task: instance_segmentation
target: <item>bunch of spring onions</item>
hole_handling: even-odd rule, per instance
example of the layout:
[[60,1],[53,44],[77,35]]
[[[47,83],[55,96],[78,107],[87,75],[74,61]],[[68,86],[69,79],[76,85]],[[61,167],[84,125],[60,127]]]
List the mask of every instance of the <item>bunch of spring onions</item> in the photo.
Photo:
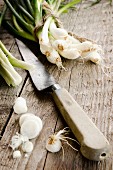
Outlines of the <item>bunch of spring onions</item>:
[[33,68],[33,66],[23,61],[17,59],[13,56],[12,55],[6,48],[2,42],[0,40],[0,74],[4,79],[9,86],[16,86],[20,84],[22,80],[22,78],[17,72],[14,68],[15,67],[17,67],[28,70],[32,68]]
[[16,34],[27,39],[34,41],[38,41],[38,42],[40,46],[40,51],[46,56],[48,61],[58,66],[58,68],[64,68],[62,62],[61,57],[63,57],[69,59],[86,58],[97,64],[101,64],[102,60],[102,58],[99,53],[100,47],[96,44],[86,39],[82,38],[78,36],[73,36],[73,34],[68,34],[68,32],[63,28],[63,24],[61,22],[59,18],[60,15],[65,12],[76,4],[80,3],[81,0],[74,0],[66,4],[62,4],[62,0],[14,0],[16,1],[10,0],[4,0],[5,3],[10,10],[12,14],[12,24],[8,21],[6,21],[7,27],[11,30]]

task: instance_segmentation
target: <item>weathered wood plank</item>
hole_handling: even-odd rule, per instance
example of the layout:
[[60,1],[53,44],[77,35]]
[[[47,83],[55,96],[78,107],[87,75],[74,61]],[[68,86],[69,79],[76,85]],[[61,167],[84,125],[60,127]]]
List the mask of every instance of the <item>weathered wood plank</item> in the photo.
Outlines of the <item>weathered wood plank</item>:
[[[33,140],[34,145],[34,149],[32,153],[29,158],[24,158],[23,155],[21,159],[15,160],[12,159],[12,152],[8,146],[12,137],[16,131],[19,131],[18,121],[14,121],[19,117],[13,113],[11,118],[6,128],[0,144],[0,156],[1,164],[0,166],[1,170],[26,170],[24,169],[31,170],[43,170],[41,169],[49,170],[53,169],[66,170],[64,169],[71,170],[112,170],[113,166],[113,156],[111,150],[111,157],[101,163],[90,161],[82,157],[82,155],[78,152],[73,151],[70,147],[64,144],[65,156],[64,163],[62,160],[62,151],[56,154],[48,153],[45,149],[45,143],[47,138],[54,130],[57,131],[61,129],[66,126],[66,124],[54,104],[50,96],[36,92],[36,89],[32,85],[30,80],[28,79],[24,87],[21,95],[27,99],[28,111],[33,112],[42,118],[44,125],[44,127],[39,137]],[[87,113],[90,117],[109,140],[112,146],[113,140],[113,131],[112,114],[113,110],[112,87],[112,68],[108,69],[111,75],[111,78],[107,77],[102,71],[100,67],[90,63],[80,64],[79,62],[66,60],[63,60],[64,65],[69,69],[67,72],[58,72],[57,68],[50,63],[45,64],[51,74],[53,74],[57,81],[64,87],[68,90],[75,99]],[[106,64],[112,65],[112,57],[113,53],[112,49],[113,41],[112,37],[113,33],[112,28],[112,17],[113,9],[105,3],[103,2],[95,6],[84,10],[82,5],[77,12],[71,11],[62,18],[65,26],[69,31],[73,31],[79,35],[98,41],[102,46],[105,50],[105,56],[107,59]],[[78,145],[74,142],[70,142],[74,147],[79,149]],[[13,104],[12,100],[14,100],[15,96],[11,100],[11,104]],[[53,131],[52,131],[48,128],[53,128]],[[9,93],[9,90],[5,94]],[[15,48],[14,52],[17,50]],[[70,136],[73,137],[71,133]]]
[[[90,63],[80,64],[75,61],[70,61],[73,62],[69,65],[73,65],[71,68],[71,72],[69,86],[69,91],[75,99],[87,113],[92,120],[105,135],[109,139],[111,146],[113,142],[113,135],[112,128],[113,130],[112,116],[113,110],[112,91],[113,87],[112,86],[112,71],[110,67],[107,72],[110,73],[111,78],[107,77],[102,71],[100,67]],[[110,22],[112,19],[112,15],[113,9],[105,3],[103,3],[87,9],[83,9],[84,5],[80,7],[76,17],[73,11],[68,14],[64,16],[63,20],[66,28],[69,30],[74,32],[79,35],[96,41],[101,44],[104,49],[105,53],[104,55],[107,60],[105,64],[109,65],[111,68],[113,59],[112,58],[113,54],[112,49],[113,41],[112,37],[113,33],[112,28],[112,22]],[[65,160],[63,163],[61,159],[61,155],[62,150],[59,154],[54,154],[48,153],[46,162],[44,170],[51,170],[57,167],[56,169],[83,170],[97,170],[95,169],[104,170],[112,170],[113,166],[113,160],[112,149],[110,157],[107,160],[100,163],[86,160],[86,159],[82,157],[80,153],[75,153],[75,151],[70,151],[69,147],[64,146],[65,154]],[[58,122],[61,121],[59,116]],[[60,84],[62,82],[62,78],[61,80]],[[61,127],[61,123],[57,123],[60,124]],[[58,130],[59,124],[57,129]]]

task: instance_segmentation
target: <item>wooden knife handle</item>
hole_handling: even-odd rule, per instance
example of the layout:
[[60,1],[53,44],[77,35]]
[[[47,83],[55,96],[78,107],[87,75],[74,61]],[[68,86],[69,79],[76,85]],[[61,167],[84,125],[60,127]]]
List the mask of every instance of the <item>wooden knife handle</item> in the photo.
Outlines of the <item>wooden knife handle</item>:
[[55,102],[65,120],[75,136],[79,142],[81,146],[80,150],[84,157],[85,157],[91,160],[99,161],[104,159],[109,155],[110,151],[110,147],[109,143],[102,133],[100,131],[87,115],[82,109],[79,105],[73,98],[66,89],[62,88],[54,89],[52,94]]

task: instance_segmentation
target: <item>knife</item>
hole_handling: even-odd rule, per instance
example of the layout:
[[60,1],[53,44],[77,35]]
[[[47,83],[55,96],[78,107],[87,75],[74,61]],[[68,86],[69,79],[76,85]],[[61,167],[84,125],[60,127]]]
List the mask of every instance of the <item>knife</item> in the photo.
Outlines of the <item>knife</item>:
[[103,160],[108,157],[108,156],[110,152],[110,145],[108,141],[105,137],[91,120],[69,93],[66,89],[60,87],[60,85],[56,83],[54,79],[47,71],[44,66],[32,52],[23,42],[17,39],[16,40],[17,44],[20,52],[24,60],[31,64],[35,65],[34,69],[30,70],[29,73],[34,84],[39,91],[45,90],[51,91],[51,93],[55,102],[63,117],[75,136],[79,142],[80,144],[80,150],[83,156],[87,158],[88,159],[98,161]]

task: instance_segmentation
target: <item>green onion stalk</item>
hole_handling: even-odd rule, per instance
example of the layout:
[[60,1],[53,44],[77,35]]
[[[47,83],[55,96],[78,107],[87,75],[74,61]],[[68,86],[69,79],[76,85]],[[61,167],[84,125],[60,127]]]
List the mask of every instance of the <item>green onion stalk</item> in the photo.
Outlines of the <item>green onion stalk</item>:
[[[18,85],[22,82],[22,78],[14,68],[15,67],[21,68],[24,69],[29,70],[34,68],[34,66],[23,61],[19,60],[12,55],[6,48],[0,39],[0,74],[4,79],[9,86],[14,86],[14,87]],[[1,26],[5,16],[5,14],[7,10],[7,5],[5,4],[3,8],[2,12],[0,12],[0,26]]]
[[[51,63],[55,64],[60,68],[64,68],[62,64],[61,57],[62,56],[66,58],[64,53],[63,53],[58,49],[56,48],[54,44],[55,44],[57,40],[62,40],[64,41],[68,35],[67,31],[63,28],[63,24],[61,22],[59,18],[62,13],[66,12],[70,8],[76,7],[74,6],[82,1],[80,0],[73,0],[69,2],[64,4],[62,0],[14,0],[16,1],[10,0],[4,0],[5,3],[12,13],[11,22],[6,20],[5,19],[5,23],[7,26],[13,33],[26,39],[34,41],[39,43],[40,47],[40,51],[44,54]],[[76,58],[81,55],[76,54],[78,55],[74,58]],[[75,51],[73,51],[74,55]]]
[[33,69],[34,67],[34,66],[25,62],[21,60],[19,60],[12,55],[6,48],[2,42],[0,40],[0,74],[4,79],[9,86],[17,86],[22,82],[22,78],[14,68],[15,67],[21,68],[27,70]]
[[[10,53],[0,39],[0,74],[4,79],[9,86],[14,86],[14,87],[18,85],[22,82],[22,78],[15,69],[14,67],[23,68],[21,69],[29,70],[34,68],[34,66],[16,58]],[[0,26],[1,26],[5,16],[5,14],[7,10],[7,5],[5,4],[1,13],[0,14]]]

